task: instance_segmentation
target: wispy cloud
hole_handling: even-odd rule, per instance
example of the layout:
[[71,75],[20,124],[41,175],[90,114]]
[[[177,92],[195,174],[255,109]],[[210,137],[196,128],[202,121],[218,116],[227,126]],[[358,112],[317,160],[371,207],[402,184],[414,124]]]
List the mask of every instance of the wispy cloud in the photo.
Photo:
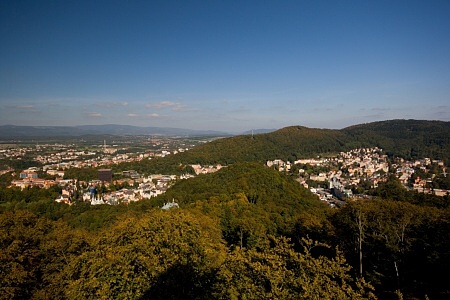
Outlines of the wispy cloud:
[[96,106],[106,108],[116,108],[121,107],[128,106],[128,102],[112,101],[107,101],[103,102],[100,102],[96,103]]
[[162,102],[157,102],[147,103],[146,106],[148,108],[163,109],[175,106],[177,103],[176,102],[166,101],[160,101]]
[[186,105],[178,104],[171,109],[174,111],[192,111],[192,109],[187,109],[187,106]]
[[158,118],[161,116],[159,114],[155,113],[150,113],[152,114],[147,114],[148,117],[154,118]]
[[126,115],[129,117],[138,117],[139,115],[134,113],[130,113]]
[[35,105],[27,104],[21,104],[17,105],[9,105],[5,106],[6,108],[13,109],[25,110],[36,109],[36,106]]
[[98,112],[88,112],[87,115],[88,117],[95,118],[101,118],[102,116],[102,114]]
[[33,112],[34,113],[39,112],[39,111],[35,105],[27,104],[23,105],[19,105],[5,106],[5,108],[14,110],[21,113]]
[[33,109],[36,107],[33,105],[17,105],[15,106],[14,107],[14,108],[21,109]]
[[158,109],[170,109],[173,111],[181,111],[185,109],[186,109],[186,105],[183,104],[178,102],[166,101],[162,101],[158,102],[148,103],[145,105],[147,108]]

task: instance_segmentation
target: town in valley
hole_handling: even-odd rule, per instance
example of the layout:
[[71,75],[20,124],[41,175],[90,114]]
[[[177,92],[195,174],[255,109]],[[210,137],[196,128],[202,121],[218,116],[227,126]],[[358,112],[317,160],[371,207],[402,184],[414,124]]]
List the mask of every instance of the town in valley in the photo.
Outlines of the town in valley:
[[[216,172],[225,166],[219,164],[213,165],[190,164],[187,172],[180,174],[147,174],[131,169],[122,170],[124,165],[176,154],[187,151],[199,145],[209,142],[214,138],[133,137],[133,140],[108,141],[104,140],[88,141],[80,140],[76,142],[59,141],[54,143],[44,142],[11,142],[0,144],[0,175],[5,186],[23,189],[35,187],[41,188],[60,187],[60,196],[54,200],[71,205],[75,201],[88,202],[92,205],[107,204],[112,205],[125,204],[155,197],[162,194],[176,182],[202,174]],[[444,196],[450,193],[447,177],[447,170],[443,161],[430,158],[424,158],[410,161],[397,157],[390,157],[380,149],[375,147],[355,149],[323,157],[306,158],[293,161],[286,161],[279,159],[266,161],[266,166],[293,176],[302,185],[332,207],[338,206],[355,197],[365,197],[366,191],[377,187],[380,182],[386,181],[389,176],[395,175],[406,189],[439,196]],[[70,169],[95,169],[97,178],[88,180],[81,178],[70,177]],[[17,161],[15,167],[8,165],[9,161]],[[171,207],[172,203],[167,203],[165,207]]]

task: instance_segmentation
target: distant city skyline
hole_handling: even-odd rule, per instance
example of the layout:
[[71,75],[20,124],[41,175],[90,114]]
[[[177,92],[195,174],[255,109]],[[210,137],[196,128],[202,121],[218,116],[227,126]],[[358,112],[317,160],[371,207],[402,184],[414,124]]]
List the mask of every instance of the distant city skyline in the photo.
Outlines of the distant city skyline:
[[18,1],[6,0],[0,2],[0,125],[64,126],[114,124],[239,132],[261,128],[280,128],[293,125],[338,129],[351,125],[391,119],[450,120],[450,1],[207,1]]

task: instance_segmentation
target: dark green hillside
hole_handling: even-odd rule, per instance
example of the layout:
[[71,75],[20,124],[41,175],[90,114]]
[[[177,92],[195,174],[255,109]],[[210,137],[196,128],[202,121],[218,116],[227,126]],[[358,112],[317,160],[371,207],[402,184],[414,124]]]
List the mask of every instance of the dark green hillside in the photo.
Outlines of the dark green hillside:
[[407,158],[411,158],[430,157],[436,159],[448,159],[450,156],[450,122],[436,121],[410,120],[390,120],[386,121],[376,122],[352,126],[341,130],[346,134],[351,145],[360,145],[377,146],[384,149],[390,154]]
[[279,151],[285,156],[289,154],[293,158],[299,158],[310,157],[315,155],[346,150],[346,135],[337,130],[309,128],[298,126],[291,126],[279,130],[271,136],[266,137],[272,141],[274,145],[277,145],[277,151]]
[[274,203],[280,207],[297,210],[307,207],[317,207],[322,206],[319,200],[313,194],[291,178],[279,172],[258,163],[238,163],[222,169],[216,173],[201,175],[197,177],[181,181],[176,184],[163,195],[161,199],[167,201],[173,198],[177,199],[179,203],[184,204],[192,203],[198,200],[207,200],[211,198],[216,198],[223,202],[231,200],[238,194],[243,194],[252,203],[260,205],[268,205]]
[[254,135],[244,135],[220,139],[197,147],[189,151],[170,156],[132,164],[127,164],[118,168],[129,169],[134,169],[142,173],[164,173],[179,174],[188,172],[185,166],[191,164],[211,165],[216,164],[230,165],[237,162],[263,161],[276,159],[280,159],[293,161],[299,158],[306,158],[349,150],[362,147],[377,147],[381,148],[390,155],[403,157],[409,159],[428,157],[447,160],[450,158],[450,122],[434,121],[402,120],[392,120],[358,125],[338,130],[308,128],[300,126],[287,127],[270,133]]
[[322,129],[313,129],[300,126],[293,126],[281,129],[271,133],[255,135],[246,135],[223,139],[218,140],[204,145],[186,153],[187,158],[196,158],[200,164],[203,161],[211,163],[215,162],[228,164],[240,161],[261,161],[279,158],[295,160],[297,158],[308,157],[319,154],[344,150],[346,135],[336,130]]
[[435,159],[448,159],[450,155],[450,122],[411,120],[390,120],[353,126],[339,130],[308,128],[300,126],[291,126],[269,133],[251,136],[247,135],[222,139],[203,145],[181,155],[176,159],[180,162],[191,162],[203,164],[216,163],[228,164],[241,161],[261,161],[279,158],[286,160],[292,160],[348,150],[361,147],[380,147],[390,154],[407,158],[431,157]]
[[[132,168],[142,172],[165,173],[170,172],[177,173],[185,171],[181,165],[194,164],[208,165],[217,164],[230,165],[237,162],[249,162],[271,160],[280,158],[287,160],[294,160],[298,158],[304,158],[326,153],[346,150],[346,135],[338,130],[320,129],[314,129],[298,126],[284,128],[271,133],[252,135],[244,135],[233,137],[220,139],[197,147],[189,151],[166,157],[163,160],[158,158],[153,160],[140,162],[133,165],[128,165],[123,168]],[[177,166],[172,168],[168,166]]]
[[346,135],[339,131],[326,129],[314,129],[298,126],[284,128],[271,133],[252,135],[243,135],[215,140],[211,142],[197,147],[189,151],[165,157],[132,164],[119,165],[118,169],[133,169],[143,173],[164,173],[179,174],[187,171],[183,166],[190,164],[212,165],[216,164],[229,165],[239,162],[250,162],[271,160],[280,158],[286,160],[288,159],[292,161],[298,158],[305,158],[321,154],[346,150]]

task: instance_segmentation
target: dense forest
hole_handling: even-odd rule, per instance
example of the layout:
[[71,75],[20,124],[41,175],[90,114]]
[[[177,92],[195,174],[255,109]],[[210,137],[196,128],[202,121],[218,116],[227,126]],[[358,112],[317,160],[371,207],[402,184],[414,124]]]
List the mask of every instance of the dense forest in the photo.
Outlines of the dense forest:
[[[449,124],[444,122],[403,121],[397,128],[397,120],[380,124],[372,123],[336,131],[290,127],[268,134],[220,139],[188,152],[136,165],[144,172],[151,173],[158,169],[189,171],[180,161],[222,163],[228,166],[216,172],[178,181],[163,195],[127,205],[93,206],[84,202],[76,202],[71,206],[53,201],[60,192],[59,188],[21,190],[0,185],[0,299],[409,299],[448,299],[450,295],[448,280],[450,276],[450,196],[439,197],[406,190],[394,176],[369,192],[370,197],[348,201],[341,208],[331,208],[298,183],[294,177],[264,166],[262,161],[270,158],[297,157],[330,153],[358,145],[383,147],[386,151],[410,157],[435,153],[449,158]],[[181,206],[164,212],[160,206],[174,200]]]
[[[342,209],[330,209],[290,177],[256,163],[240,163],[211,174],[180,181],[163,196],[128,205],[92,207],[82,202],[69,206],[49,200],[44,193],[57,193],[51,190],[29,191],[2,189],[0,223],[0,298],[5,299],[99,299],[343,299],[398,299],[398,295],[442,300],[449,296],[447,280],[450,271],[450,210],[445,207],[437,208],[432,200],[414,204],[418,195],[402,190],[401,195],[392,190],[395,183],[386,183],[391,194],[382,193],[379,198],[350,202]],[[162,212],[160,205],[173,199],[180,203],[180,208]]]

